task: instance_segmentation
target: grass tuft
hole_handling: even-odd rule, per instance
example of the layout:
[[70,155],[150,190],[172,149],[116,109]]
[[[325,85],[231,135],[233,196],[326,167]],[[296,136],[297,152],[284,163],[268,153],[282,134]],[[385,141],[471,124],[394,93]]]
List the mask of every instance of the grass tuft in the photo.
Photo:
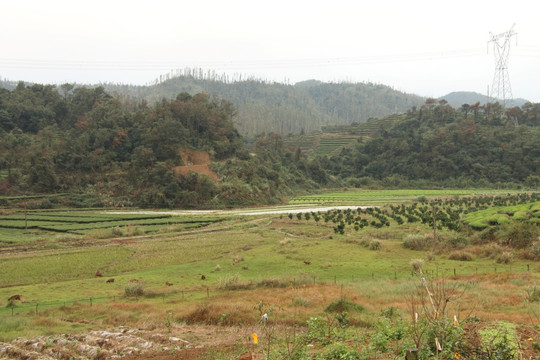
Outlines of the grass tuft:
[[361,312],[366,311],[364,307],[360,305],[350,301],[342,299],[338,299],[329,304],[325,309],[326,312],[340,313],[345,312]]

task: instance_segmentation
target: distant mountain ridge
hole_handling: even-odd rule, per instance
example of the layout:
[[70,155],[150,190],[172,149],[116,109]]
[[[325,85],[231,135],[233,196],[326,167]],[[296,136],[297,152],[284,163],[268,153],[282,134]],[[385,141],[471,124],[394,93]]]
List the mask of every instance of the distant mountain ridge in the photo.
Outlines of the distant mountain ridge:
[[209,78],[205,76],[184,75],[175,77],[151,86],[104,85],[107,91],[121,98],[143,100],[153,103],[165,99],[174,99],[179,93],[186,92],[192,94],[203,92],[231,101],[239,111],[235,126],[243,136],[252,137],[262,133],[298,134],[318,131],[325,125],[345,125],[405,112],[414,106],[421,106],[426,98],[401,92],[384,85],[368,83],[326,83],[315,80],[304,81],[294,85],[250,79],[231,82],[227,82],[220,78]]
[[[439,100],[443,99],[447,101],[452,107],[457,108],[461,107],[463,104],[467,104],[471,105],[477,103],[484,104],[488,102],[488,96],[475,92],[461,91],[456,92],[452,92],[446,95],[439,98]],[[520,107],[529,101],[521,98],[513,99],[513,106]]]
[[[406,112],[425,103],[426,98],[402,92],[385,85],[369,83],[353,83],[341,82],[327,83],[313,79],[299,82],[293,85],[247,78],[231,80],[225,76],[203,73],[195,69],[191,71],[147,86],[108,84],[100,84],[106,91],[127,102],[143,102],[156,103],[164,99],[175,99],[179,94],[184,92],[192,95],[203,92],[232,102],[238,111],[235,126],[242,135],[251,138],[264,133],[278,133],[283,135],[313,133],[327,126],[346,125],[365,122],[369,120]],[[445,99],[453,108],[459,108],[464,104],[487,103],[487,96],[474,92],[459,91],[450,93],[438,99]],[[14,89],[18,82],[2,79],[0,83],[0,87]],[[528,101],[524,99],[514,99],[514,106],[521,106]]]

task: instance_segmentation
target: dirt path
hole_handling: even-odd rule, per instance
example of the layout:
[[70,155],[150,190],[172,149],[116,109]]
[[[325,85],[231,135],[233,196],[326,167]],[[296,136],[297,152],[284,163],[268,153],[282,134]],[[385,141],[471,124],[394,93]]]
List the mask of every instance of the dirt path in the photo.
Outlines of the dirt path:
[[269,209],[262,208],[235,210],[181,210],[159,211],[146,211],[142,210],[132,211],[111,211],[106,213],[115,214],[131,214],[154,215],[203,215],[214,214],[227,216],[228,215],[248,216],[267,215],[294,214],[308,212],[326,212],[332,210],[340,210],[364,208],[369,208],[375,206],[361,206],[357,205],[315,206],[306,207],[299,205],[301,206],[289,206],[277,207]]

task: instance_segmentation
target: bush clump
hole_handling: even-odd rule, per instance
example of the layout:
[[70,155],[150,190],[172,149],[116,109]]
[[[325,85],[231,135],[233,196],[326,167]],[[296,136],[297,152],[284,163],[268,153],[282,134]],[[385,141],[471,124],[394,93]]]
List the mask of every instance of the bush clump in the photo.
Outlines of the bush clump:
[[248,289],[253,285],[249,282],[246,282],[241,280],[239,275],[237,274],[233,274],[219,279],[219,288],[225,290],[237,290]]
[[496,261],[497,263],[502,264],[508,264],[512,261],[513,255],[511,252],[503,252],[503,253],[498,256],[497,255]]
[[482,256],[485,257],[493,259],[497,257],[502,254],[505,250],[504,247],[501,246],[495,243],[492,243],[487,245],[482,248]]
[[145,294],[144,285],[140,282],[136,282],[132,283],[129,283],[125,288],[125,296],[128,297],[137,297],[142,296]]
[[450,253],[449,258],[450,260],[465,261],[471,261],[474,259],[473,258],[472,254],[466,251],[452,251],[454,252]]
[[503,225],[498,233],[501,243],[508,246],[519,249],[523,249],[529,246],[538,239],[539,233],[538,227],[534,224],[526,222],[520,221],[513,221],[513,222]]
[[404,239],[403,244],[403,246],[408,249],[415,250],[423,250],[430,246],[429,239],[429,238],[423,235],[409,235]]
[[327,312],[339,313],[348,312],[361,312],[365,310],[363,306],[360,305],[353,302],[342,299],[339,299],[334,301],[327,306],[325,310]]
[[528,259],[526,260],[540,261],[540,241],[535,241],[537,242],[532,243],[530,247],[523,251],[523,258]]
[[410,264],[415,272],[421,272],[423,268],[425,262],[424,259],[412,259],[410,263]]
[[381,248],[381,244],[380,242],[376,240],[367,239],[363,239],[360,241],[360,245],[370,250],[380,250]]
[[462,249],[469,245],[469,241],[468,238],[462,235],[456,235],[449,237],[445,242],[448,247],[455,249]]

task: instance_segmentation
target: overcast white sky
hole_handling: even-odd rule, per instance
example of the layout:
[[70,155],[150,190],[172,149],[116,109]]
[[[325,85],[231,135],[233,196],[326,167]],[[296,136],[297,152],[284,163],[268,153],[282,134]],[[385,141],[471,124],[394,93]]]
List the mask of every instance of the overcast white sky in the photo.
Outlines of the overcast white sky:
[[98,0],[89,1],[63,0],[0,0],[0,78],[57,84],[68,82],[96,83],[103,82],[146,84],[170,70],[187,67],[200,67],[221,73],[242,74],[268,80],[293,83],[308,79],[381,83],[409,93],[437,97],[453,91],[473,91],[485,93],[492,82],[495,69],[494,55],[491,48],[487,51],[490,32],[496,34],[508,31],[514,23],[517,36],[512,38],[510,55],[509,72],[514,97],[521,97],[540,103],[540,5],[537,0],[489,1],[419,1],[415,0],[317,1],[191,0],[187,1]]

